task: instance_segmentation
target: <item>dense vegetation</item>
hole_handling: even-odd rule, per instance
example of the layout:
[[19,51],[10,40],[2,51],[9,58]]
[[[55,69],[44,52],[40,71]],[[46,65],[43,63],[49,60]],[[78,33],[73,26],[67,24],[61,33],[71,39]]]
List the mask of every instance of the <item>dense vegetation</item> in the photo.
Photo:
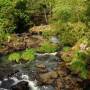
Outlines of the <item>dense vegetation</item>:
[[17,62],[18,63],[21,59],[21,61],[25,60],[23,61],[34,60],[35,58],[35,53],[33,49],[26,49],[25,51],[21,52],[15,52],[8,55],[8,60]]
[[[41,25],[42,24],[47,25],[45,24],[51,25],[51,26],[50,30],[42,32],[42,36],[47,39],[54,35],[55,37],[56,35],[59,39],[60,41],[59,45],[63,47],[62,51],[66,53],[67,53],[70,51],[74,52],[73,53],[73,56],[68,59],[66,56],[62,57],[62,59],[70,64],[70,68],[76,73],[79,73],[81,77],[86,78],[87,78],[88,71],[87,69],[89,61],[90,55],[90,29],[89,31],[90,25],[90,1],[88,0],[0,0],[0,45],[12,35],[10,34],[17,33],[28,32],[29,28],[30,28],[36,25],[37,26]],[[32,50],[28,50],[28,49],[21,53],[21,54],[16,52],[11,54],[8,59],[11,61],[15,61],[17,62],[22,59],[25,60],[34,60],[35,58],[35,52]],[[52,44],[48,41],[41,44],[41,46],[35,51],[42,52],[48,52],[48,53],[57,51],[58,48],[62,48],[60,47]],[[82,43],[85,45],[86,45],[85,50],[81,51],[79,47]],[[85,42],[81,42],[81,40],[81,39],[86,38],[82,41],[86,41]],[[73,49],[72,49],[74,46],[78,46]],[[79,45],[78,43],[79,41]],[[47,28],[48,30],[48,27]],[[87,48],[89,49],[86,49]]]

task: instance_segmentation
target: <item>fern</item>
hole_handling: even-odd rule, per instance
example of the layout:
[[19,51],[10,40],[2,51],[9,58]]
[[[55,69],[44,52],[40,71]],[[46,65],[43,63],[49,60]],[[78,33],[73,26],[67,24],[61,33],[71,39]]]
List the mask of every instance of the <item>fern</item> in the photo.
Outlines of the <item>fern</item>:
[[22,52],[21,58],[24,60],[28,61],[29,60],[34,60],[35,58],[35,53],[33,49],[26,49],[26,50]]
[[79,73],[80,77],[84,78],[85,80],[87,77],[87,71],[88,73],[87,69],[86,65],[87,66],[85,59],[86,61],[86,54],[83,52],[78,51],[74,56],[72,61],[71,64],[71,68],[74,72]]
[[71,68],[74,72],[79,73],[82,78],[86,79],[87,77],[87,71],[86,64],[83,62],[79,60],[74,61],[71,65]]
[[10,61],[14,61],[19,62],[20,58],[21,58],[19,53],[15,52],[13,53],[8,56],[8,60]]

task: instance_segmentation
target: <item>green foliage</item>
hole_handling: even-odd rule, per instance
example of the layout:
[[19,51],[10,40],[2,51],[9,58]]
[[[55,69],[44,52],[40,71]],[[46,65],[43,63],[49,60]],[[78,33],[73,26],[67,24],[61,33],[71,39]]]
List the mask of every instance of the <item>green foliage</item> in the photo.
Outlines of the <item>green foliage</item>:
[[53,19],[57,21],[59,20],[61,22],[74,21],[84,20],[86,8],[86,5],[85,0],[54,0],[55,4],[54,2],[54,6],[52,10],[53,12]]
[[26,50],[22,52],[21,58],[26,61],[33,60],[35,59],[35,53],[33,49],[26,49]]
[[37,50],[38,52],[42,52],[45,53],[43,52],[47,53],[51,53],[55,52],[58,48],[59,47],[55,44],[50,43],[49,41],[44,41],[46,42],[43,42],[39,48]]
[[[85,36],[85,37],[89,39],[88,43],[89,42],[90,43],[90,30],[89,31],[90,23],[90,1],[88,0],[0,0],[0,44],[4,41],[9,39],[11,33],[16,32],[20,32],[20,33],[26,30],[29,26],[35,25],[39,25],[42,23],[38,24],[41,20],[41,18],[48,23],[48,20],[50,20],[52,24],[51,28],[45,28],[48,30],[44,30],[42,33],[42,35],[46,38],[48,38],[52,36],[53,35],[57,35],[60,39],[60,41],[61,45],[66,46],[72,46],[80,39]],[[77,44],[74,51],[73,49],[66,55],[69,56],[72,54],[73,54],[70,58],[64,57],[67,62],[68,60],[71,64],[71,67],[74,72],[79,73],[79,74],[81,77],[86,79],[87,75],[87,66],[88,60],[87,62],[86,59],[88,56],[90,60],[90,48],[88,47],[87,51],[83,52],[80,51],[80,46],[79,48]],[[19,60],[26,60],[26,61],[35,59],[35,52],[31,49],[27,49],[20,54],[21,53],[16,52],[13,53],[8,56],[8,60],[13,61],[19,62]],[[52,44],[51,42],[45,41],[45,42],[41,44],[41,46],[36,50],[39,52],[45,52],[49,53],[57,51],[58,47],[56,44]],[[62,51],[67,52],[71,49],[68,47],[64,47]],[[80,44],[85,39],[83,39],[78,43]],[[84,45],[87,44],[87,41],[85,41]],[[55,26],[56,27],[53,27],[53,23]],[[90,44],[89,44],[88,46],[90,46]],[[40,21],[39,19],[40,17]]]
[[85,37],[81,38],[83,39],[78,40],[78,42],[71,48],[67,51],[64,51],[61,56],[63,60],[67,63],[68,63],[68,64],[70,68],[74,73],[74,74],[78,74],[81,78],[86,79],[88,78],[88,72],[87,65],[89,64],[87,64],[89,61],[88,62],[89,58],[87,57],[90,57],[88,54],[89,54],[88,49],[89,51],[89,47],[87,50],[88,44],[88,39]]
[[27,49],[21,52],[20,53],[16,52],[9,54],[8,59],[10,61],[14,61],[18,63],[20,60],[30,61],[35,59],[35,51],[32,49]]
[[86,79],[87,77],[87,71],[88,73],[86,66],[86,64],[81,61],[77,60],[78,61],[75,61],[72,63],[71,68],[74,72],[79,73],[82,78]]
[[84,36],[88,37],[87,36],[88,33],[89,35],[88,31],[89,33],[89,30],[84,23],[80,22],[74,23],[70,23],[70,22],[66,24],[64,24],[63,28],[59,30],[59,34],[60,42],[64,45],[70,45],[71,46],[75,44],[78,40]]
[[20,58],[20,53],[14,52],[15,53],[11,53],[8,57],[8,60],[11,61],[19,62],[19,61],[21,57]]
[[64,46],[63,49],[64,52],[66,52],[70,50],[70,47],[66,46]]
[[42,35],[44,38],[48,38],[48,39],[52,36],[56,35],[57,31],[55,30],[54,29],[52,25],[48,26],[50,27],[45,26],[48,27],[46,29],[42,31]]
[[[25,31],[28,27],[28,26],[32,25],[32,22],[34,25],[35,21],[34,23],[32,19],[33,16],[38,14],[38,15],[44,11],[44,8],[48,8],[46,5],[47,1],[46,3],[45,0],[0,0],[0,34],[2,33],[7,34],[5,33],[17,32],[21,32]],[[2,39],[2,37],[4,36],[0,35],[0,39]]]
[[87,2],[87,6],[86,15],[87,17],[87,21],[90,22],[90,1],[88,0],[87,0],[86,4]]
[[3,41],[7,41],[9,36],[11,35],[9,33],[1,32],[0,33],[0,45]]
[[74,56],[74,57],[71,63],[71,68],[74,72],[79,73],[80,76],[85,79],[87,78],[87,71],[88,73],[87,69],[86,58],[87,55],[83,52],[78,51]]
[[[26,22],[25,20],[27,19],[27,13],[25,13],[25,10],[24,5],[26,0],[14,0],[16,1],[8,0],[3,0],[5,1],[1,0],[0,1],[0,40],[3,41],[5,41],[3,40],[7,38],[3,37],[7,35],[7,33],[12,33],[10,32],[16,31],[14,30],[18,28],[18,24],[21,25],[19,24],[20,20],[22,20],[22,24],[24,24],[19,27],[23,27]],[[23,8],[21,9],[20,9],[17,7],[18,5],[19,2],[19,6],[24,6],[20,8]],[[24,3],[21,3],[22,2]]]

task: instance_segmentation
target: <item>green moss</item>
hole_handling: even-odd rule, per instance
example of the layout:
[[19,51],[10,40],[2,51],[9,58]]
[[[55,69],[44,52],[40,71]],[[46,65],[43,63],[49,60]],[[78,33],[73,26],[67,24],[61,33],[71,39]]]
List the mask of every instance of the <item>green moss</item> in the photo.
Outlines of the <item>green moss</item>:
[[68,64],[70,68],[74,73],[79,75],[81,78],[86,79],[87,79],[88,74],[87,63],[88,61],[89,63],[88,58],[89,57],[88,54],[89,53],[86,49],[88,46],[88,39],[84,37],[78,41],[75,45],[76,46],[74,46],[70,49],[66,51],[63,52],[62,56],[61,56],[63,60],[67,63],[68,63]]
[[8,59],[10,61],[14,61],[18,63],[20,60],[26,60],[24,61],[34,60],[35,58],[35,51],[32,49],[27,49],[23,51],[22,51],[18,53],[19,52],[16,52],[9,54]]
[[74,55],[73,59],[71,63],[71,69],[75,72],[79,74],[82,78],[86,79],[87,77],[87,71],[88,73],[86,61],[87,56],[85,52],[77,51]]
[[8,60],[11,61],[19,62],[20,58],[21,60],[20,53],[14,52],[15,53],[11,53],[8,57]]
[[81,77],[85,79],[87,79],[88,72],[87,69],[86,65],[87,67],[86,63],[81,60],[76,60],[71,64],[71,68],[74,72],[79,74],[80,76]]
[[21,58],[26,61],[33,60],[35,59],[35,53],[33,49],[26,49],[26,50],[22,52]]
[[66,46],[64,46],[63,49],[64,52],[68,52],[66,51],[70,50],[70,47]]
[[56,44],[53,44],[48,41],[43,42],[41,45],[42,46],[38,48],[37,50],[38,52],[42,52],[45,53],[43,52],[48,53],[52,53],[56,51],[57,51],[58,47]]

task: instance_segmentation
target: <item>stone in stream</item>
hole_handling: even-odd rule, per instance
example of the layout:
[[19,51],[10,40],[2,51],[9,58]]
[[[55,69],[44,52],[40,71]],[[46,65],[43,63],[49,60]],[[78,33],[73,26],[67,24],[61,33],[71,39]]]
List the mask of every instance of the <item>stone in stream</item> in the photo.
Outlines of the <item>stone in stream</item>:
[[57,72],[53,71],[49,72],[42,74],[39,75],[39,80],[41,83],[42,84],[52,84],[53,82],[58,76]]
[[50,39],[51,42],[55,44],[59,44],[59,40],[56,36],[52,36]]
[[0,64],[0,80],[2,80],[6,77],[12,76],[13,75],[19,71],[17,70],[15,70],[10,64],[10,63],[7,64],[3,63],[5,64]]
[[9,89],[12,85],[14,82],[14,80],[6,78],[1,82],[0,89],[2,88]]
[[[73,79],[73,78],[70,73],[69,73],[67,68],[65,67],[65,63],[61,63],[61,60],[60,63],[57,59],[50,55],[51,56],[44,56],[46,55],[39,57],[40,58],[27,65],[25,63],[24,65],[28,66],[27,67],[27,68],[22,64],[18,65],[15,65],[14,69],[17,69],[21,72],[19,72],[14,75],[15,72],[12,67],[11,69],[10,63],[7,67],[7,65],[3,66],[1,64],[0,69],[0,76],[4,77],[5,76],[12,75],[8,77],[12,79],[13,79],[16,83],[11,86],[11,90],[31,90],[29,89],[34,90],[84,90],[79,88],[76,78],[78,77],[73,77],[76,79]],[[34,79],[31,77],[35,75]],[[17,78],[19,82],[17,82],[18,81],[14,79]],[[11,78],[12,76],[16,78]],[[2,89],[2,90],[6,90],[4,89]],[[36,79],[36,82],[33,81],[35,81]],[[27,88],[29,87],[30,89]],[[32,81],[30,81],[31,79]],[[43,57],[45,58],[42,58]],[[1,89],[2,87],[0,89],[1,90]],[[36,89],[33,89],[34,88]]]
[[11,89],[12,90],[31,90],[28,84],[29,83],[25,81],[21,81],[23,82],[19,82],[18,84],[12,86]]
[[56,85],[56,90],[60,90],[64,88],[64,85],[61,81],[61,79],[56,79],[55,83]]
[[53,86],[49,85],[45,86],[43,86],[39,89],[42,90],[55,90],[55,88]]
[[47,70],[45,65],[43,64],[38,64],[36,65],[38,73],[45,73],[49,71]]
[[39,68],[44,68],[47,67],[43,64],[37,64],[36,67]]

